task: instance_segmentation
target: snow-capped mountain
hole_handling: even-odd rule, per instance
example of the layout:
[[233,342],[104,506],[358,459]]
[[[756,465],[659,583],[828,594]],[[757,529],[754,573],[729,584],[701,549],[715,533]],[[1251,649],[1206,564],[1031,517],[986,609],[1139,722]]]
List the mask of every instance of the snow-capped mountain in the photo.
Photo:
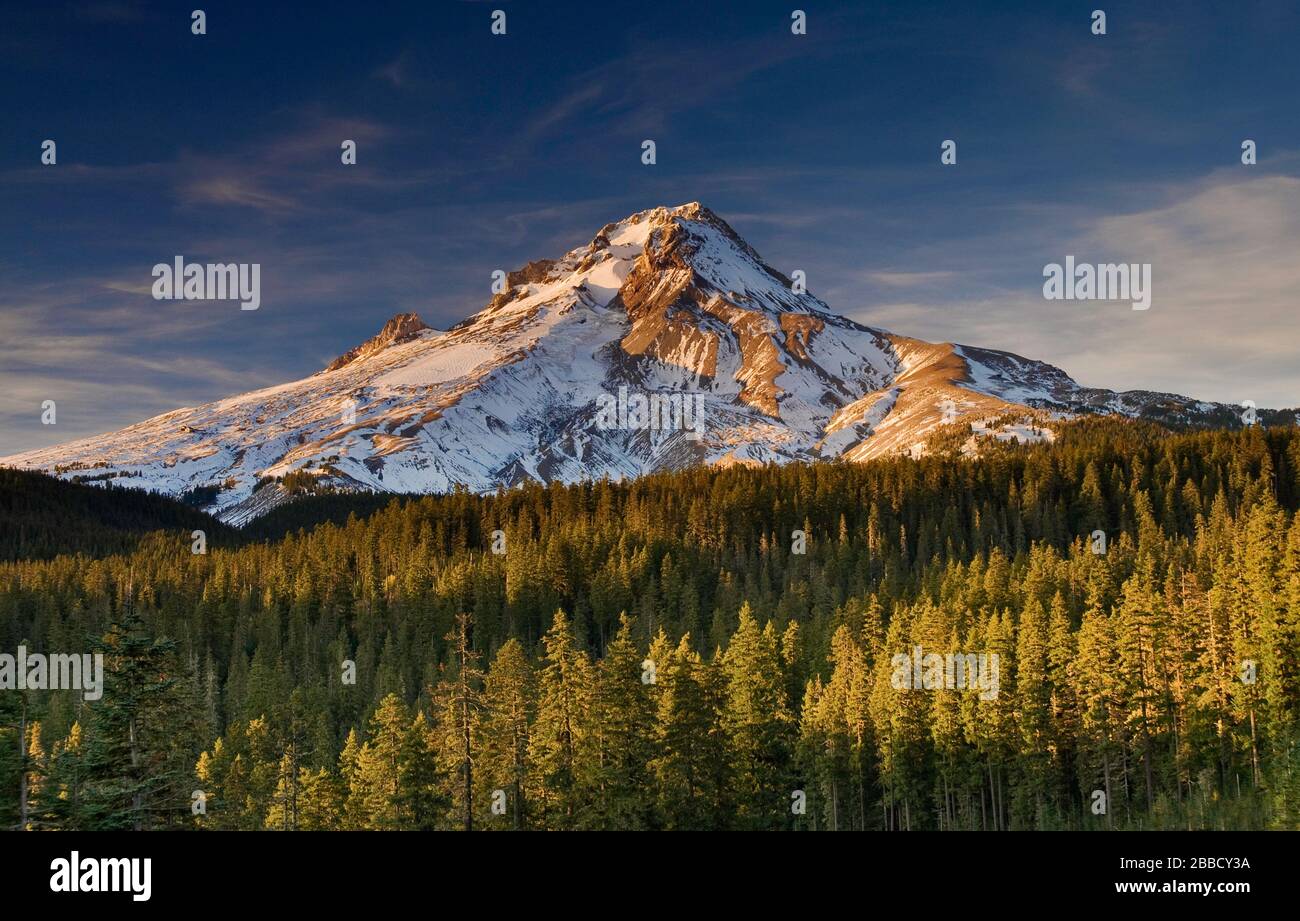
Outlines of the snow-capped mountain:
[[1082,412],[1104,412],[1187,421],[1236,421],[1240,410],[1167,394],[1087,390],[1055,367],[1000,351],[913,339],[851,322],[772,268],[720,218],[698,203],[641,212],[603,228],[589,244],[507,275],[504,289],[483,310],[444,333],[430,329],[414,314],[395,315],[376,336],[305,379],[156,417],[114,433],[0,459],[2,465],[40,469],[63,477],[199,496],[224,520],[241,524],[285,499],[285,476],[341,487],[396,492],[440,492],[458,485],[484,492],[532,478],[543,481],[630,476],[693,464],[725,465],[839,458],[856,461],[899,452],[924,453],[929,436],[944,425],[972,426],[965,450],[977,449],[978,437],[1025,440],[1052,438],[1051,421]]

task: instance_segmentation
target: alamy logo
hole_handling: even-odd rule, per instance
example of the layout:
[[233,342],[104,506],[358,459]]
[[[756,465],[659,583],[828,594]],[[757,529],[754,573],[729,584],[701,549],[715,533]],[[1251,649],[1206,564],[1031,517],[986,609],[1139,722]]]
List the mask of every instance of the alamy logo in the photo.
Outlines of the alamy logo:
[[50,868],[53,872],[50,881],[50,889],[54,892],[131,892],[134,901],[141,902],[149,900],[151,895],[151,858],[82,858],[75,849],[68,858],[57,858],[51,862]]
[[1051,263],[1044,266],[1043,275],[1046,280],[1043,286],[1044,297],[1049,300],[1126,300],[1132,302],[1132,310],[1147,310],[1151,303],[1151,283],[1152,267],[1150,263],[1137,264],[1115,263],[1102,264],[1076,263],[1074,255],[1066,255],[1065,264]]
[[704,435],[704,395],[700,393],[653,393],[648,396],[641,393],[629,393],[627,386],[620,386],[617,396],[607,393],[599,395],[597,399],[598,409],[595,426],[600,430],[616,430],[691,431],[691,438],[698,439]]
[[241,310],[252,311],[260,307],[260,264],[237,263],[220,264],[185,263],[183,256],[176,255],[172,264],[157,263],[151,273],[155,280],[151,293],[155,300],[240,300]]
[[892,687],[899,690],[937,690],[978,690],[981,701],[997,698],[1000,688],[1000,661],[997,653],[951,653],[944,655],[923,652],[923,648],[918,644],[911,652],[895,654],[891,660],[893,671],[891,678]]
[[25,646],[19,645],[16,656],[0,652],[0,690],[82,690],[84,701],[99,701],[103,691],[103,654],[54,654],[49,656],[38,653],[29,654]]

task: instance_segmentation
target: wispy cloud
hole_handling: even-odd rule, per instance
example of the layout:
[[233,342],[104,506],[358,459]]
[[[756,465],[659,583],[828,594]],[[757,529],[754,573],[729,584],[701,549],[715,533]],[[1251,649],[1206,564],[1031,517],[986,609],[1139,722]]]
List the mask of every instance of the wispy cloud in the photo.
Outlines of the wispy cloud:
[[905,272],[873,271],[868,273],[869,280],[893,287],[911,287],[931,284],[951,279],[954,273],[950,271]]
[[[391,188],[418,180],[418,176],[385,176],[364,165],[395,134],[389,127],[370,119],[352,119],[307,112],[295,116],[296,125],[273,137],[258,138],[220,156],[186,153],[171,168],[177,201],[187,207],[227,206],[250,209],[271,217],[320,208],[321,189],[372,186]],[[358,165],[343,168],[340,159],[342,141],[351,139],[359,145]]]
[[192,179],[183,186],[180,197],[183,204],[199,206],[238,206],[273,214],[280,214],[295,210],[298,204],[294,199],[263,188],[255,178],[241,175],[216,175]]
[[[933,299],[880,300],[855,312],[856,319],[919,335],[1010,350],[1057,364],[1085,384],[1116,389],[1155,389],[1232,402],[1249,398],[1266,407],[1300,406],[1300,312],[1296,308],[1300,279],[1295,240],[1300,239],[1300,177],[1248,171],[1244,168],[1162,188],[1162,203],[1130,213],[1095,214],[1078,220],[1073,232],[1043,235],[1034,242],[994,234],[979,242],[988,261],[979,272],[904,273],[934,277]],[[1046,301],[1042,295],[1042,266],[1069,256],[1080,262],[1151,263],[1153,298],[1149,311],[1134,311],[1126,301]],[[867,271],[866,276],[887,283],[888,273]]]
[[600,125],[603,131],[615,136],[624,135],[644,136],[667,129],[674,115],[707,107],[760,72],[779,66],[809,51],[795,43],[768,38],[737,37],[724,45],[659,41],[642,42],[631,52],[573,77],[570,90],[533,116],[518,133],[515,146],[525,151],[577,122]]

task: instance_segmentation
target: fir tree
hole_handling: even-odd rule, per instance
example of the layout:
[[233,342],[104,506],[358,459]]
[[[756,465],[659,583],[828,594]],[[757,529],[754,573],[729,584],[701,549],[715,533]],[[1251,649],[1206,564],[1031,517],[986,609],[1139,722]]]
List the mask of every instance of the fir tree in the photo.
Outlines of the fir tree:
[[591,734],[588,722],[594,693],[594,673],[586,652],[577,646],[568,615],[557,609],[550,629],[543,639],[544,654],[540,668],[538,714],[531,733],[539,787],[537,796],[547,828],[575,828],[588,791],[584,790],[580,781],[591,753]]
[[775,829],[789,825],[792,787],[791,759],[795,737],[795,723],[786,696],[786,679],[772,623],[760,629],[747,604],[740,609],[738,627],[725,653],[723,665],[727,680],[726,698],[722,723],[729,740],[736,779],[737,819],[742,828]]

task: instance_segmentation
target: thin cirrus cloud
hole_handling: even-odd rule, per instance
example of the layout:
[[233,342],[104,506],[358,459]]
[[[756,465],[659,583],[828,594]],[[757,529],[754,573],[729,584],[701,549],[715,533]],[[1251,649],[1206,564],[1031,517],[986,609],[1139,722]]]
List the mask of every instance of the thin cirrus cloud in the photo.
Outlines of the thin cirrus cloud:
[[291,116],[298,124],[272,137],[260,137],[223,156],[201,155],[185,152],[168,166],[176,200],[181,206],[199,208],[210,206],[244,208],[274,217],[321,209],[330,201],[323,191],[360,186],[392,190],[417,180],[419,175],[399,177],[380,175],[362,164],[343,173],[337,168],[343,139],[355,140],[369,159],[398,132],[372,119],[341,118],[308,111]]
[[933,284],[937,282],[945,281],[952,278],[954,273],[950,271],[918,271],[906,272],[874,271],[867,274],[870,280],[892,287],[910,287]]
[[[1296,343],[1300,341],[1300,257],[1300,177],[1268,175],[1247,179],[1216,176],[1192,189],[1170,205],[1135,214],[1100,218],[1083,243],[1092,249],[1129,262],[1152,263],[1153,306],[1126,331],[1121,320],[1098,328],[1088,373],[1121,384],[1128,381],[1165,382],[1165,389],[1183,388],[1196,396],[1236,401],[1251,399],[1264,406],[1300,407],[1300,363],[1296,359]],[[1104,354],[1107,343],[1117,347],[1131,342],[1135,334],[1143,340],[1144,367]],[[1249,379],[1233,380],[1230,368],[1254,368]]]
[[[1296,258],[1300,227],[1300,178],[1278,174],[1245,175],[1228,171],[1162,190],[1167,202],[1128,214],[1100,214],[1081,221],[1075,232],[1050,236],[1029,249],[1019,237],[1001,248],[995,238],[980,241],[988,252],[1004,249],[1004,255],[984,267],[977,280],[946,272],[865,272],[888,287],[899,277],[939,284],[933,298],[899,301],[885,296],[854,313],[858,319],[918,335],[1004,349],[1057,364],[1085,385],[1119,389],[1149,389],[1229,402],[1251,399],[1263,407],[1300,407],[1300,363],[1296,359],[1296,344],[1300,339],[1300,259]],[[1042,268],[1049,262],[1063,262],[1068,254],[1079,262],[1152,264],[1152,306],[1138,312],[1122,301],[1048,301],[1042,297]]]
[[272,192],[260,186],[256,180],[240,175],[225,175],[199,178],[185,185],[181,191],[181,200],[188,205],[203,206],[212,205],[245,207],[261,212],[280,214],[296,210],[298,204],[293,198]]
[[[0,389],[0,456],[119,428],[180,406],[272,383],[273,371],[248,366],[234,357],[218,358],[194,353],[183,344],[228,333],[229,315],[213,309],[159,310],[146,285],[124,277],[97,278],[88,276],[38,284],[17,285],[0,296],[0,368],[4,369],[5,386]],[[54,400],[58,413],[56,425],[39,424],[44,401]],[[88,300],[97,306],[92,312],[84,308]]]

